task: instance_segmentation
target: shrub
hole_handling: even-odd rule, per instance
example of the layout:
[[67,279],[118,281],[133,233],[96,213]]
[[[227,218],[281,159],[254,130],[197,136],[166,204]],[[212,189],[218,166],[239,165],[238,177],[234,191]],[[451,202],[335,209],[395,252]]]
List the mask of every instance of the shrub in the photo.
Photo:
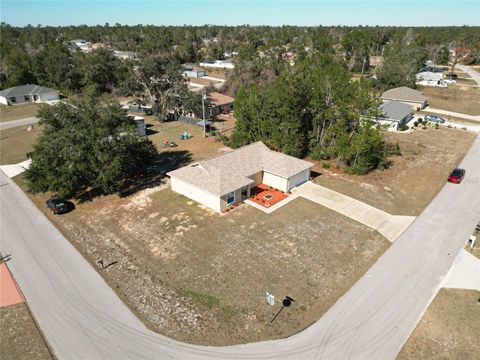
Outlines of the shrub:
[[414,123],[414,127],[418,127],[419,123],[420,122],[416,121]]
[[327,169],[331,168],[330,167],[330,163],[326,162],[323,162],[322,164],[322,168]]
[[465,127],[461,127],[463,128],[461,129],[466,131],[468,129]]
[[408,130],[408,126],[405,125],[401,125],[398,129],[400,131],[404,131]]
[[418,118],[418,120],[417,120],[419,124],[422,124],[423,122],[423,118]]
[[435,129],[439,129],[439,125],[437,122],[435,125]]
[[421,128],[425,130],[426,128],[427,130],[427,126],[425,125]]
[[453,128],[452,127],[450,124],[446,126],[449,128]]

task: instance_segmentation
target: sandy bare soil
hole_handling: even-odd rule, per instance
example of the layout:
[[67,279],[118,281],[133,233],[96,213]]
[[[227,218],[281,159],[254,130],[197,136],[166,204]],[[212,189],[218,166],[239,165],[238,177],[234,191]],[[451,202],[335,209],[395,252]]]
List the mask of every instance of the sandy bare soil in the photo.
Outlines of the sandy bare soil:
[[341,169],[336,169],[333,161],[329,169],[323,169],[323,162],[319,162],[314,170],[320,174],[315,180],[315,182],[367,203],[390,213],[398,215],[418,215],[434,197],[445,183],[450,171],[458,165],[475,138],[474,134],[466,131],[443,128],[437,129],[431,127],[425,130],[419,128],[411,133],[394,132],[386,133],[386,141],[394,144],[398,143],[401,149],[402,156],[391,156],[392,164],[387,170],[377,170],[362,176],[345,174]]
[[[287,336],[300,331],[315,321],[345,292],[357,281],[389,246],[389,242],[373,230],[309,201],[298,198],[270,215],[245,205],[226,215],[219,215],[172,191],[165,185],[152,189],[148,189],[126,198],[107,196],[80,205],[71,213],[56,217],[47,213],[53,222],[82,253],[126,303],[150,328],[175,339],[200,344],[221,345],[256,341]],[[272,310],[273,314],[280,309],[281,300],[287,295],[295,299],[294,305],[283,311],[273,324],[269,324],[269,310],[265,298],[265,291],[273,291],[278,301]],[[42,211],[47,211],[43,204],[46,196],[33,196],[34,200]],[[103,260],[104,265],[112,264],[102,271],[97,260]]]
[[45,343],[24,303],[12,305],[6,307],[0,308],[0,358],[3,360],[25,360],[36,359],[40,360],[47,359],[53,359]]
[[480,350],[479,336],[480,332],[480,292],[471,290],[441,289],[396,359],[400,360],[421,359],[452,359],[473,360],[479,358]]
[[453,87],[445,88],[425,87],[421,90],[427,98],[428,103],[431,107],[471,115],[480,115],[480,89],[469,87],[463,87],[461,85]]

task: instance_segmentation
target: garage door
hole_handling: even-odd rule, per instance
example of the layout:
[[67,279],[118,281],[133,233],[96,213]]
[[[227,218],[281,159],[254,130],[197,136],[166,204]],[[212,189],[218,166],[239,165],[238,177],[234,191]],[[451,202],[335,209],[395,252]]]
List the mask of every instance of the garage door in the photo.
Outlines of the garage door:
[[288,186],[288,180],[285,178],[269,173],[265,171],[263,177],[263,183],[277,189],[285,192],[289,190],[287,188]]
[[296,175],[295,175],[289,179],[289,191],[293,188],[299,185],[308,181],[310,174],[310,169],[308,169]]

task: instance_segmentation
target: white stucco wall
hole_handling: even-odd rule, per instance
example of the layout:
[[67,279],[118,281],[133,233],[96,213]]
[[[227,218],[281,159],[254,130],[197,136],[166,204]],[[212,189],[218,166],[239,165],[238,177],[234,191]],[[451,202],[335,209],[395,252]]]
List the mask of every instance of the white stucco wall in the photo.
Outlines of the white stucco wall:
[[200,203],[218,212],[222,211],[221,210],[220,203],[220,197],[209,193],[203,190],[185,182],[175,177],[171,177],[171,188],[172,190]]
[[301,184],[307,182],[310,176],[310,169],[307,169],[293,176],[289,179],[289,184],[288,191],[289,191],[293,188],[300,185]]
[[263,179],[263,183],[270,186],[282,191],[287,192],[288,190],[288,179],[279,176],[274,174],[269,173],[265,171],[264,170]]
[[8,105],[7,99],[5,97],[1,96],[0,97],[0,103],[6,105]]

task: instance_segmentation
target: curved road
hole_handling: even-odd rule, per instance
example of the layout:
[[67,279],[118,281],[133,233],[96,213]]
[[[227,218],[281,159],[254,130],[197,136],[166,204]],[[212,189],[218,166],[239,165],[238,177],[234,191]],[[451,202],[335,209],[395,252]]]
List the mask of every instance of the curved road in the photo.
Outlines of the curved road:
[[447,184],[423,212],[370,269],[320,320],[304,331],[289,338],[258,343],[218,348],[191,345],[175,341],[150,331],[135,317],[97,273],[43,215],[10,179],[0,172],[1,226],[1,249],[4,254],[13,254],[9,266],[24,293],[33,313],[58,359],[328,359],[394,359],[438,290],[441,282],[480,217],[480,138],[479,136],[461,164],[467,169],[467,176],[461,185]]

